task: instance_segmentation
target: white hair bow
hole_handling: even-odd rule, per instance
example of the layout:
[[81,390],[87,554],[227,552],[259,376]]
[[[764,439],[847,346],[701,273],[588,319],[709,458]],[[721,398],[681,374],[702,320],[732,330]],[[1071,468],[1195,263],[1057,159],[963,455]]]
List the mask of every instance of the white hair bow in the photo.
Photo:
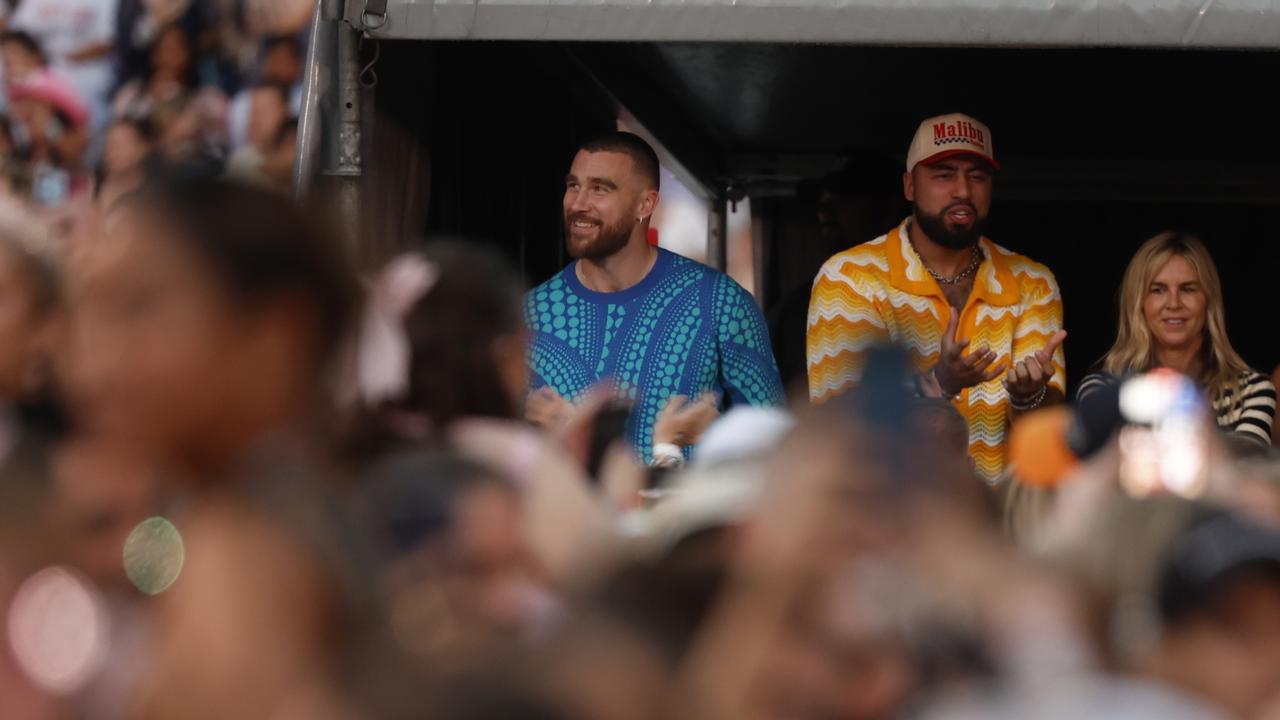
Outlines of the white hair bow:
[[404,325],[407,314],[436,284],[440,275],[439,267],[418,253],[407,253],[394,258],[380,273],[371,286],[360,331],[357,352],[357,386],[360,397],[367,406],[375,406],[385,401],[403,398],[409,389],[409,374],[412,349]]

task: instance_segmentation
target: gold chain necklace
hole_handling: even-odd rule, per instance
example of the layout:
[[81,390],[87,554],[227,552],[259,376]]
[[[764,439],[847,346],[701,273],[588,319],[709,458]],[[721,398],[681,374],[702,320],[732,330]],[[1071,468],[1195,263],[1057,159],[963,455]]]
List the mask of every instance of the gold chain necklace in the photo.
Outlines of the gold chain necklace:
[[951,278],[946,278],[936,272],[923,263],[928,273],[941,285],[953,285],[962,281],[974,273],[980,265],[983,256],[977,245],[973,248],[971,260],[967,267]]

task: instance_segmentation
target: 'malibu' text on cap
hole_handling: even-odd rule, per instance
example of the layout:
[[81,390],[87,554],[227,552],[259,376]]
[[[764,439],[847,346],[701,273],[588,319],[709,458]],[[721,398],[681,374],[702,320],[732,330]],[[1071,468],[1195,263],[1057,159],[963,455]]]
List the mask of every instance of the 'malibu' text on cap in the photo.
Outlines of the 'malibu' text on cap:
[[940,145],[959,142],[972,142],[985,150],[986,145],[984,132],[967,121],[960,121],[956,123],[933,123],[934,145]]

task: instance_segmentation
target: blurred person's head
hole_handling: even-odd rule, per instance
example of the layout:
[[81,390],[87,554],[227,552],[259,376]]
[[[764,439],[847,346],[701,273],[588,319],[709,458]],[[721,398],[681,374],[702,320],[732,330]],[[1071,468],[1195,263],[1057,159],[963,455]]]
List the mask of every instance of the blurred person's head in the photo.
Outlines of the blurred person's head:
[[259,76],[263,81],[291,87],[301,81],[303,74],[303,46],[295,35],[266,37],[263,43],[259,68]]
[[700,630],[715,611],[717,601],[728,587],[730,575],[729,565],[726,561],[695,568],[667,557],[653,562],[631,562],[621,566],[590,592],[586,612],[607,617],[651,640],[669,668],[679,666],[698,639]]
[[[527,335],[523,319],[522,284],[501,256],[491,249],[475,243],[442,240],[430,242],[419,251],[392,262],[370,296],[371,310],[389,305],[390,322],[402,329],[408,355],[402,386],[382,397],[364,399],[380,404],[389,415],[404,414],[421,418],[437,430],[463,418],[515,418],[528,384]],[[400,269],[419,270],[417,287],[400,288]],[[362,352],[383,352],[380,344],[362,341]]]
[[970,465],[932,438],[922,443],[906,354],[898,348],[882,347],[873,349],[867,361],[862,386],[837,401],[812,408],[774,456],[772,471],[791,480],[821,486],[832,509],[839,508],[838,519],[830,526],[846,538],[836,545],[845,554],[877,553],[900,541],[907,527],[909,512],[923,500],[951,507],[967,507],[972,486],[961,479],[973,476]]
[[210,141],[216,139],[219,133],[216,128],[217,118],[210,116],[200,102],[194,101],[189,95],[184,95],[164,104],[163,111],[153,112],[158,132],[156,150],[170,163],[185,163],[200,155],[218,155],[218,149],[210,145]]
[[568,621],[544,644],[545,650],[533,658],[536,663],[529,674],[544,690],[545,695],[569,717],[605,720],[656,720],[680,715],[681,698],[674,680],[670,656],[664,653],[666,638],[656,637],[651,626],[636,623],[634,617],[620,616],[609,610],[588,609]]
[[[905,495],[901,492],[907,481],[890,462],[878,456],[877,450],[884,446],[865,423],[834,407],[821,406],[800,418],[797,428],[781,444],[769,463],[769,485],[789,482],[810,485],[826,507],[823,511],[834,513],[834,518],[827,525],[829,531],[811,557],[814,567],[821,569],[844,561],[849,555],[876,554],[893,545],[904,528]],[[771,488],[767,485],[760,499],[761,507],[771,507]],[[746,532],[755,532],[749,525]]]
[[1157,646],[1139,665],[1144,673],[1192,692],[1237,717],[1253,717],[1280,697],[1280,529],[1252,524],[1223,511],[1201,509],[1169,544],[1160,569],[1156,595],[1162,630]]
[[[440,450],[418,448],[399,451],[381,457],[366,471],[363,486],[373,523],[386,540],[391,559],[382,579],[388,592],[394,630],[406,649],[428,660],[510,633],[522,633],[544,621],[551,605],[539,581],[523,533],[519,496],[514,485],[492,469]],[[422,603],[425,596],[433,597],[434,602]]]
[[904,632],[905,597],[890,571],[873,564],[856,564],[828,576],[790,617],[788,627],[766,674],[760,681],[761,702],[775,707],[778,716],[859,720],[891,720],[902,716],[919,682]]
[[158,32],[150,48],[149,57],[151,75],[153,79],[177,82],[187,86],[194,86],[196,82],[196,49],[194,39],[182,24],[174,23],[165,27]]
[[1166,231],[1146,241],[1137,251],[1126,269],[1120,290],[1117,340],[1102,360],[1103,369],[1116,376],[1148,371],[1161,365],[1163,355],[1172,352],[1192,353],[1200,359],[1199,377],[1194,377],[1214,398],[1225,388],[1234,386],[1250,370],[1228,340],[1221,282],[1215,265],[1206,247],[1194,236]]
[[157,139],[156,130],[150,121],[145,119],[124,119],[111,124],[106,133],[102,168],[104,176],[109,178],[138,168],[152,152]]
[[49,392],[59,317],[60,295],[58,274],[52,262],[27,247],[22,239],[6,234],[0,234],[0,401],[25,402]]
[[269,153],[278,137],[281,127],[289,118],[288,90],[277,83],[264,82],[256,85],[249,90],[249,117],[247,131],[247,139],[252,146],[264,154]]
[[613,131],[596,137],[583,144],[574,158],[565,181],[563,212],[568,253],[576,259],[600,260],[612,256],[630,244],[647,242],[647,230],[659,198],[660,171],[658,158],[652,147],[640,137],[627,132]]
[[[13,119],[25,125],[28,141],[38,151],[55,148],[67,134],[86,130],[90,117],[89,109],[74,85],[57,73],[49,70],[37,70],[9,88]],[[65,163],[76,163],[80,158],[58,158]]]
[[153,179],[106,216],[102,236],[75,257],[71,286],[71,371],[78,411],[89,428],[166,455],[197,470],[208,470],[233,459],[248,443],[266,433],[296,425],[322,408],[321,387],[352,310],[354,291],[338,242],[286,198],[221,180],[181,176]]
[[292,178],[294,165],[298,126],[297,118],[291,118],[281,125],[271,149],[264,158],[261,169],[264,175],[271,180],[274,185],[282,189],[289,188]]
[[28,33],[21,31],[7,31],[0,34],[0,58],[3,62],[5,81],[10,85],[20,82],[33,73],[46,67],[48,63],[47,58],[38,41]]
[[1051,551],[1094,597],[1100,613],[1098,628],[1100,646],[1114,668],[1159,680],[1190,692],[1237,717],[1252,717],[1280,686],[1280,534],[1274,526],[1259,526],[1220,508],[1171,496],[1135,500],[1114,487],[1076,534]]
[[315,9],[314,5],[307,0],[244,0],[240,4],[242,12],[237,15],[251,36],[258,37],[285,35],[299,35],[303,33]]

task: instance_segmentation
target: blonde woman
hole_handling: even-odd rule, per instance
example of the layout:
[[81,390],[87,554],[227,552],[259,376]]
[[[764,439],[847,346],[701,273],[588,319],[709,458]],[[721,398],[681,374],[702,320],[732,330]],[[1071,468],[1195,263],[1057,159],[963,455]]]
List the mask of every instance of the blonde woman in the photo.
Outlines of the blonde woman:
[[1166,231],[1143,243],[1126,269],[1121,288],[1118,338],[1099,364],[1099,371],[1085,377],[1078,390],[1078,399],[1121,377],[1161,367],[1173,369],[1195,379],[1211,402],[1220,428],[1269,446],[1276,405],[1276,389],[1270,380],[1250,368],[1233,348],[1227,336],[1220,278],[1212,259],[1202,242],[1194,236]]

